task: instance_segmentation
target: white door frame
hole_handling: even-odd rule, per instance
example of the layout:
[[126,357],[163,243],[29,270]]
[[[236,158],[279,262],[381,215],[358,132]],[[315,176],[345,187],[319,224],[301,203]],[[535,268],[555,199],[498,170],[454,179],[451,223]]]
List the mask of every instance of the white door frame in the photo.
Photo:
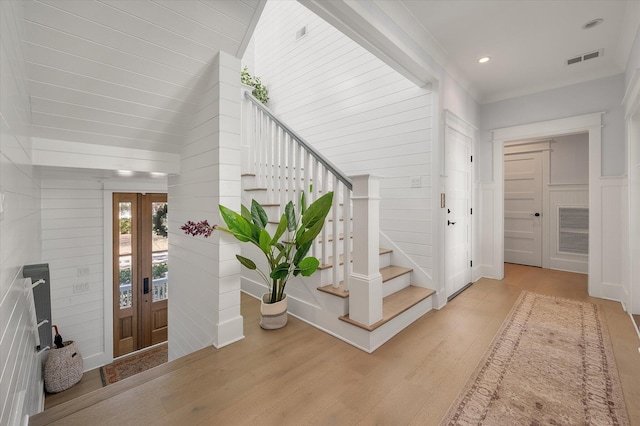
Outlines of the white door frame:
[[602,116],[603,112],[589,114],[491,130],[493,135],[493,180],[495,187],[495,191],[493,199],[493,226],[494,234],[492,274],[496,279],[504,279],[504,142],[567,135],[587,132],[589,136],[589,209],[590,213],[589,232],[588,289],[590,295],[598,297],[601,295],[602,256],[600,255],[602,244],[601,189],[599,183],[601,175]]
[[628,297],[623,301],[623,305],[630,314],[640,314],[640,264],[637,260],[640,256],[640,225],[634,220],[640,213],[640,149],[637,145],[640,137],[640,68],[636,68],[632,76],[623,100],[623,104],[625,108],[625,118],[627,130],[628,182],[628,218],[629,222],[627,247],[625,248],[627,252],[626,279],[628,287]]
[[102,355],[102,364],[110,364],[114,361],[113,352],[114,347],[113,340],[113,258],[112,252],[113,248],[113,220],[112,216],[113,208],[113,192],[168,193],[166,181],[164,181],[160,183],[109,181],[105,181],[103,187],[103,225],[104,233],[103,238],[104,250],[103,254],[104,298],[104,351]]

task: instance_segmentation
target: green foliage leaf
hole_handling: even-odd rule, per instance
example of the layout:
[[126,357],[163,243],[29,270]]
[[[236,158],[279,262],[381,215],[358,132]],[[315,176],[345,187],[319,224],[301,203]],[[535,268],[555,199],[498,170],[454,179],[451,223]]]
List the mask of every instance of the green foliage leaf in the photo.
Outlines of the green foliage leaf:
[[271,242],[272,245],[275,245],[286,230],[288,221],[287,220],[286,215],[282,214],[280,221],[273,238]]
[[260,230],[259,243],[260,247],[265,254],[268,254],[270,251],[271,241],[271,237],[268,232],[264,229]]
[[287,223],[287,228],[290,232],[296,230],[296,226],[297,226],[294,207],[293,203],[290,200],[285,207],[285,216],[286,214],[288,225]]
[[296,238],[296,243],[301,246],[309,242],[313,241],[323,228],[324,224],[324,219],[317,222],[310,228],[304,231],[300,236]]
[[246,206],[242,205],[241,206],[241,216],[244,217],[249,223],[252,220],[251,213]]
[[265,228],[268,222],[268,218],[266,213],[261,205],[254,199],[251,205],[251,216],[254,224],[261,229]]
[[270,277],[277,280],[285,278],[289,273],[289,267],[290,267],[289,263],[281,263],[271,272]]
[[303,193],[302,191],[300,203],[301,209],[301,213],[303,216],[305,212],[307,207],[306,204],[306,200],[304,191]]
[[312,275],[316,271],[319,266],[319,260],[314,257],[307,257],[300,262],[297,268],[303,276],[307,277]]
[[294,256],[293,263],[295,266],[299,266],[300,261],[305,257],[311,247],[313,243],[313,241],[309,241],[303,245],[298,246],[298,247]]
[[229,209],[224,206],[220,205],[219,208],[221,215],[228,228],[228,231],[234,235],[239,241],[246,242],[251,240],[253,235],[251,224],[243,217],[230,209]]
[[329,192],[316,200],[309,206],[305,213],[302,217],[302,223],[304,227],[308,229],[314,227],[318,222],[323,223],[328,213],[331,208],[333,199],[333,192]]
[[238,255],[236,255],[236,257],[241,264],[248,269],[252,270],[256,270],[257,268],[256,264],[251,260],[242,256]]

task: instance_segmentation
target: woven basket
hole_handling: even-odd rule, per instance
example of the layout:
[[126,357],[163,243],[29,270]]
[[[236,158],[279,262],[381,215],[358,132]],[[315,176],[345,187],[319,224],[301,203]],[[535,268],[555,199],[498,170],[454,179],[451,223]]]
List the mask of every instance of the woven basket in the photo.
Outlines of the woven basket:
[[44,376],[45,388],[48,393],[55,393],[63,391],[71,387],[81,380],[83,373],[83,360],[73,341],[65,341],[62,348],[49,350],[48,357],[45,363]]

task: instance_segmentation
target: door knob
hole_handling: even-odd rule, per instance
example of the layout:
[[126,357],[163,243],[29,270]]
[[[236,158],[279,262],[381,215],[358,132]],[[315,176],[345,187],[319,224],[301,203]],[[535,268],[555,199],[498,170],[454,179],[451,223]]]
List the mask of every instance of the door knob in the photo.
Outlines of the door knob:
[[451,222],[453,221],[448,220],[448,226],[451,225],[455,225],[456,222]]
[[534,214],[535,217],[539,217],[542,215],[538,212],[537,212],[535,213]]

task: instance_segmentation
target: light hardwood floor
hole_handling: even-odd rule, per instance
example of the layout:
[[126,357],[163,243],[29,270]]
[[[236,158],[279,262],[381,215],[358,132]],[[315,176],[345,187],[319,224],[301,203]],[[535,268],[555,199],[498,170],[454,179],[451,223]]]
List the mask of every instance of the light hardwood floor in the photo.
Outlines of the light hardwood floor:
[[506,276],[504,281],[481,279],[441,310],[428,313],[372,354],[367,354],[292,317],[284,330],[262,331],[258,325],[258,301],[242,295],[242,311],[245,321],[245,340],[218,350],[211,347],[48,409],[31,419],[31,424],[86,425],[140,425],[144,424],[197,425],[374,425],[433,425],[438,423],[469,377],[522,290],[594,302],[603,308],[614,350],[631,424],[640,425],[640,360],[638,337],[629,317],[618,303],[588,297],[585,275],[512,265],[505,265]]

